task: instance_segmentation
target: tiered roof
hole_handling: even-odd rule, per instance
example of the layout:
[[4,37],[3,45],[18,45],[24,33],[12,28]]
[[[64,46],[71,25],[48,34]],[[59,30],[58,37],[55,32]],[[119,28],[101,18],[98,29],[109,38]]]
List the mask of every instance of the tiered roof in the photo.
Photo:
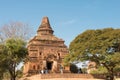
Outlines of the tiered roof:
[[37,31],[37,35],[32,39],[31,38],[30,42],[33,41],[40,41],[44,40],[49,41],[47,40],[51,41],[55,41],[62,42],[64,43],[64,40],[61,39],[56,37],[57,36],[53,35],[53,31],[54,32],[50,25],[48,17],[43,17],[41,24],[38,29]]

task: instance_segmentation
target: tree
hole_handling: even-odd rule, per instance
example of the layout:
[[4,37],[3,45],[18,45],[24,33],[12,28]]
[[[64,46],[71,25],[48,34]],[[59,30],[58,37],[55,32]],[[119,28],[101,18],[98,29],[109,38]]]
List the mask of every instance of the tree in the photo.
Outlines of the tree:
[[102,66],[106,68],[111,79],[112,80],[113,80],[114,75],[116,67],[120,65],[120,57],[119,59],[120,55],[120,29],[105,28],[107,29],[89,30],[88,30],[77,36],[70,44],[69,49],[70,53],[68,57],[67,56],[68,63],[71,62],[80,60],[81,61],[89,60],[92,61],[97,62],[95,63],[99,66]]
[[28,40],[31,36],[32,32],[30,28],[31,28],[28,24],[21,22],[11,22],[9,23],[4,25],[0,27],[0,41],[4,41],[9,38],[19,38],[24,40]]
[[78,67],[74,64],[70,64],[70,71],[73,73],[78,73]]
[[[14,67],[17,68],[15,67],[19,65],[18,64],[27,56],[22,56],[21,51],[17,52],[20,54],[15,54],[17,53],[13,50],[17,49],[16,50],[20,49],[20,45],[16,45],[20,43],[17,43],[18,42],[20,42],[21,45],[26,46],[25,42],[30,38],[33,31],[31,31],[31,26],[28,25],[28,24],[21,22],[11,22],[2,26],[0,26],[0,60],[1,58],[0,65],[0,73],[1,71],[0,77],[3,77],[4,72],[5,73],[9,73],[7,72],[8,70],[10,74],[11,75],[13,75],[17,72],[12,73],[14,72],[10,71],[14,68],[12,68],[14,64]],[[13,62],[13,58],[16,62],[14,63]],[[27,50],[26,49],[25,46],[23,49]],[[10,69],[10,65],[12,66],[11,69]],[[17,42],[15,44],[14,41]],[[13,71],[17,71],[14,69]],[[23,51],[24,53],[24,50]],[[9,70],[8,69],[9,67]]]
[[1,56],[0,54],[1,60],[2,68],[7,70],[8,71],[9,71],[11,78],[11,80],[16,80],[17,72],[17,70],[16,69],[20,62],[24,60],[26,57],[27,53],[26,44],[23,40],[19,39],[16,39],[12,38],[7,40],[6,41],[3,45],[2,43],[2,49],[0,49],[0,52]]
[[1,58],[0,63],[0,80],[4,79],[3,78],[3,76],[6,71],[6,63],[5,65],[6,61],[4,60],[5,58],[4,59],[5,55],[2,53],[6,53],[5,48],[3,44],[0,44],[0,60]]

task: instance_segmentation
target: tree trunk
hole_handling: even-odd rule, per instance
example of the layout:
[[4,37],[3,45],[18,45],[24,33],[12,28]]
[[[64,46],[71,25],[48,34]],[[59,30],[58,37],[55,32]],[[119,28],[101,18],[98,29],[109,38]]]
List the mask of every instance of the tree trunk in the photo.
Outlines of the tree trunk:
[[108,66],[104,63],[103,62],[104,68],[105,66],[108,72],[108,75],[106,76],[107,80],[114,80],[114,70],[113,72],[114,66],[112,66],[112,68]]
[[9,69],[10,74],[11,78],[11,80],[16,80],[16,75],[15,68],[15,64],[12,64],[12,68]]
[[110,75],[110,80],[114,80],[114,74],[112,72]]
[[0,80],[3,80],[3,74],[0,74]]
[[107,75],[107,80],[114,80],[114,76],[111,74],[110,73],[108,77]]
[[109,79],[106,80],[114,80],[114,72],[112,67],[109,72]]
[[16,80],[15,77],[11,77],[11,80]]
[[11,74],[10,73],[11,79],[12,80],[16,80],[16,76]]
[[11,80],[16,80],[16,76],[12,74],[10,74],[11,78]]

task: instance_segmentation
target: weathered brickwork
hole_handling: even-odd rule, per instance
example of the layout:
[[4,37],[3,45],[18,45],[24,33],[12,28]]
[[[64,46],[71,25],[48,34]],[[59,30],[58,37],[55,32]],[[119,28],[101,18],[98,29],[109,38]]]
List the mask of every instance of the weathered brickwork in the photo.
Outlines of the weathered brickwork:
[[64,59],[65,55],[69,54],[68,53],[68,49],[66,45],[64,44],[64,40],[61,39],[56,37],[57,36],[53,35],[53,31],[54,32],[50,25],[48,18],[49,17],[44,17],[42,20],[41,24],[38,29],[37,31],[37,35],[35,36],[34,37],[34,38],[30,40],[27,47],[28,49],[28,56],[29,58],[28,63],[27,61],[24,65],[24,73],[26,74],[39,73],[41,70],[46,69],[50,72],[55,73],[55,72],[59,72],[60,65],[62,65],[62,60]]

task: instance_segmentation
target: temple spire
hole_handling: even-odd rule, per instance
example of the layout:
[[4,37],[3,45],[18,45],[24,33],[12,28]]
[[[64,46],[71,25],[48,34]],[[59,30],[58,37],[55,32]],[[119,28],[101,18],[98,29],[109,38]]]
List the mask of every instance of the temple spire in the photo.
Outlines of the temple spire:
[[49,21],[48,17],[43,17],[41,25],[42,24],[49,24],[50,26]]
[[48,35],[53,34],[54,31],[52,29],[50,25],[48,17],[43,17],[41,24],[38,29],[37,33],[39,34],[37,35]]

